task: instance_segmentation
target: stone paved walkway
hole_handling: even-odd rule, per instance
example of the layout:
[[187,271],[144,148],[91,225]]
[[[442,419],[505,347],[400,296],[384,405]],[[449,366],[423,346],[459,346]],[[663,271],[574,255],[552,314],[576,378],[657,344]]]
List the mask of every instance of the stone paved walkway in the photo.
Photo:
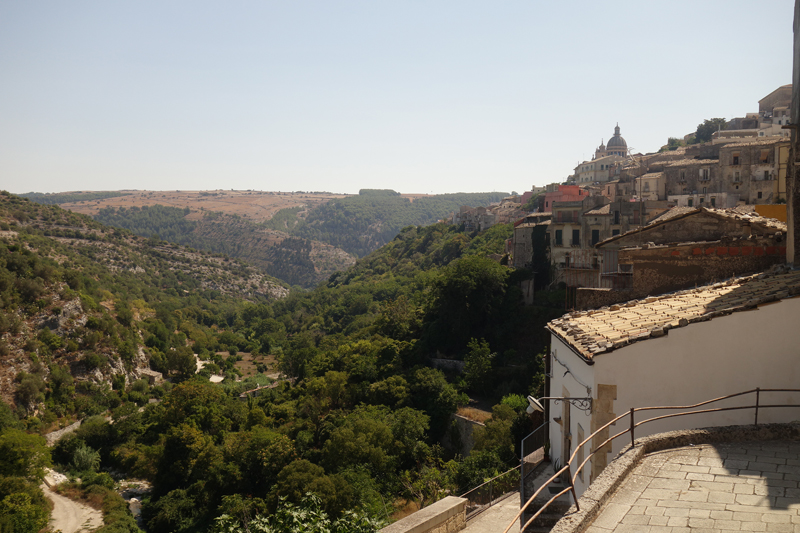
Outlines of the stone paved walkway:
[[693,446],[656,452],[647,456],[626,479],[586,533],[630,532],[647,533],[719,532],[724,531],[800,532],[800,441],[765,441]]
[[[518,490],[507,497],[484,511],[472,520],[468,521],[464,533],[501,533],[510,522],[514,519],[520,508],[520,498]],[[517,520],[516,524],[510,531],[510,533],[519,533],[519,524]]]

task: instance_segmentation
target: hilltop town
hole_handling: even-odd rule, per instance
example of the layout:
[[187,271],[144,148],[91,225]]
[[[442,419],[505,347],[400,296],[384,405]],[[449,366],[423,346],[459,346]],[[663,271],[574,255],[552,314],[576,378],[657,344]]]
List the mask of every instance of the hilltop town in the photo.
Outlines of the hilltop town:
[[[708,120],[682,139],[670,138],[668,144],[654,154],[631,153],[618,124],[607,143],[601,142],[591,159],[578,164],[563,182],[537,187],[487,207],[463,207],[448,219],[468,231],[484,230],[496,224],[514,223],[514,233],[506,248],[512,267],[547,270],[547,282],[568,288],[567,308],[587,308],[643,296],[653,289],[643,266],[645,259],[651,271],[653,261],[664,263],[657,248],[672,244],[667,262],[674,272],[662,275],[658,289],[664,292],[766,268],[784,260],[786,249],[786,181],[790,143],[788,124],[792,93],[792,84],[779,87],[758,101],[758,111],[727,121],[720,119]],[[693,261],[702,261],[702,271],[687,277],[680,273]],[[747,237],[744,253],[731,244]],[[731,247],[721,262],[716,250]],[[715,244],[713,253],[709,244],[689,246],[700,241]],[[590,289],[613,289],[613,294]],[[710,220],[716,229],[706,230]],[[759,251],[750,252],[755,244]]]

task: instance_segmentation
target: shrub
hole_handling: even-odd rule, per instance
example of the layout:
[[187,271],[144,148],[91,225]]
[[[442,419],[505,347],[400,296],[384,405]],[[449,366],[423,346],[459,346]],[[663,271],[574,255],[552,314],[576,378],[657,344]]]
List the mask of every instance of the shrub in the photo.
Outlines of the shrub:
[[[95,471],[99,468],[100,462],[100,454],[89,446],[83,445],[78,447],[73,451],[72,464],[73,468],[77,471]],[[113,487],[113,479],[112,481],[112,489]]]

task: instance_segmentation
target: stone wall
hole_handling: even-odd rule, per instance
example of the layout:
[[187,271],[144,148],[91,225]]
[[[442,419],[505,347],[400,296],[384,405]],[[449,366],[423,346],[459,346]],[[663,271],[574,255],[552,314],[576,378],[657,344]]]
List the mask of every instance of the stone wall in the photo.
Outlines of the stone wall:
[[632,265],[633,287],[629,290],[620,290],[589,288],[578,288],[575,309],[593,309],[613,304],[695,287],[741,275],[765,271],[774,265],[785,263],[786,247],[782,235],[768,238],[732,239],[701,243],[688,243],[677,245],[624,249],[619,252],[619,265]]
[[716,216],[704,211],[686,216],[676,218],[648,228],[644,231],[623,236],[603,247],[605,249],[617,249],[640,246],[645,243],[653,243],[657,245],[673,243],[687,242],[716,241],[727,237],[744,236],[749,227],[745,228],[743,222],[729,217]]
[[633,273],[633,298],[662,294],[726,279],[739,275],[764,271],[773,265],[785,262],[785,247],[771,239],[740,239],[735,241],[729,240],[707,243],[686,244],[642,249],[620,250],[619,264],[631,264]]
[[466,527],[466,509],[467,499],[451,496],[447,497],[404,518],[380,530],[380,533],[453,533],[462,530]]
[[474,446],[474,432],[477,427],[486,427],[483,423],[471,420],[463,416],[455,414],[451,418],[450,427],[442,439],[442,444],[448,449],[465,457],[469,456],[469,454]]

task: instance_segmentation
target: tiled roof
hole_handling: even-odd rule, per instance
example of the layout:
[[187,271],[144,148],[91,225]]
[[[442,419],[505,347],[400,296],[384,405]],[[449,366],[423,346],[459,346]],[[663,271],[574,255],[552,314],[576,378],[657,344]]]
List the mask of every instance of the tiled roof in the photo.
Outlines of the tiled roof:
[[660,223],[670,219],[674,218],[690,213],[699,211],[699,208],[693,207],[683,207],[677,206],[668,210],[651,220],[648,225],[656,223]]
[[663,177],[663,172],[655,172],[651,173],[648,173],[641,176],[637,179],[656,179],[662,177]]
[[550,322],[547,329],[573,348],[577,353],[588,360],[599,354],[609,352],[632,343],[664,335],[671,329],[753,308],[762,304],[800,295],[800,270],[769,274],[765,273],[735,278],[724,282],[669,294],[602,308],[602,309],[571,313]]
[[776,219],[764,217],[757,214],[754,207],[752,211],[748,212],[741,208],[746,206],[722,209],[706,209],[711,213],[758,225],[767,228],[769,228],[785,232],[788,231],[787,224]]
[[522,228],[529,228],[541,226],[546,225],[550,225],[551,221],[552,220],[548,219],[547,220],[539,222],[529,222],[521,223],[515,226],[515,229]]
[[730,144],[726,144],[725,147],[727,149],[735,149],[739,147],[757,146],[766,145],[771,145],[781,143],[788,143],[790,142],[788,138],[779,136],[768,136],[770,137],[759,138],[759,140],[752,141],[746,142],[735,142]]
[[673,208],[661,214],[650,221],[643,227],[638,227],[621,234],[606,239],[597,244],[598,247],[610,242],[615,241],[632,234],[640,232],[646,232],[654,226],[661,224],[670,220],[704,211],[713,215],[731,218],[768,229],[787,232],[787,224],[776,219],[762,217],[753,212],[748,214],[741,212],[740,208],[718,209],[699,207],[673,207]]
[[682,160],[669,161],[665,161],[664,164],[665,167],[673,167],[695,165],[707,165],[718,164],[720,161],[713,159],[680,159]]
[[591,210],[585,213],[585,215],[610,215],[610,210],[611,204],[607,204],[599,208]]

